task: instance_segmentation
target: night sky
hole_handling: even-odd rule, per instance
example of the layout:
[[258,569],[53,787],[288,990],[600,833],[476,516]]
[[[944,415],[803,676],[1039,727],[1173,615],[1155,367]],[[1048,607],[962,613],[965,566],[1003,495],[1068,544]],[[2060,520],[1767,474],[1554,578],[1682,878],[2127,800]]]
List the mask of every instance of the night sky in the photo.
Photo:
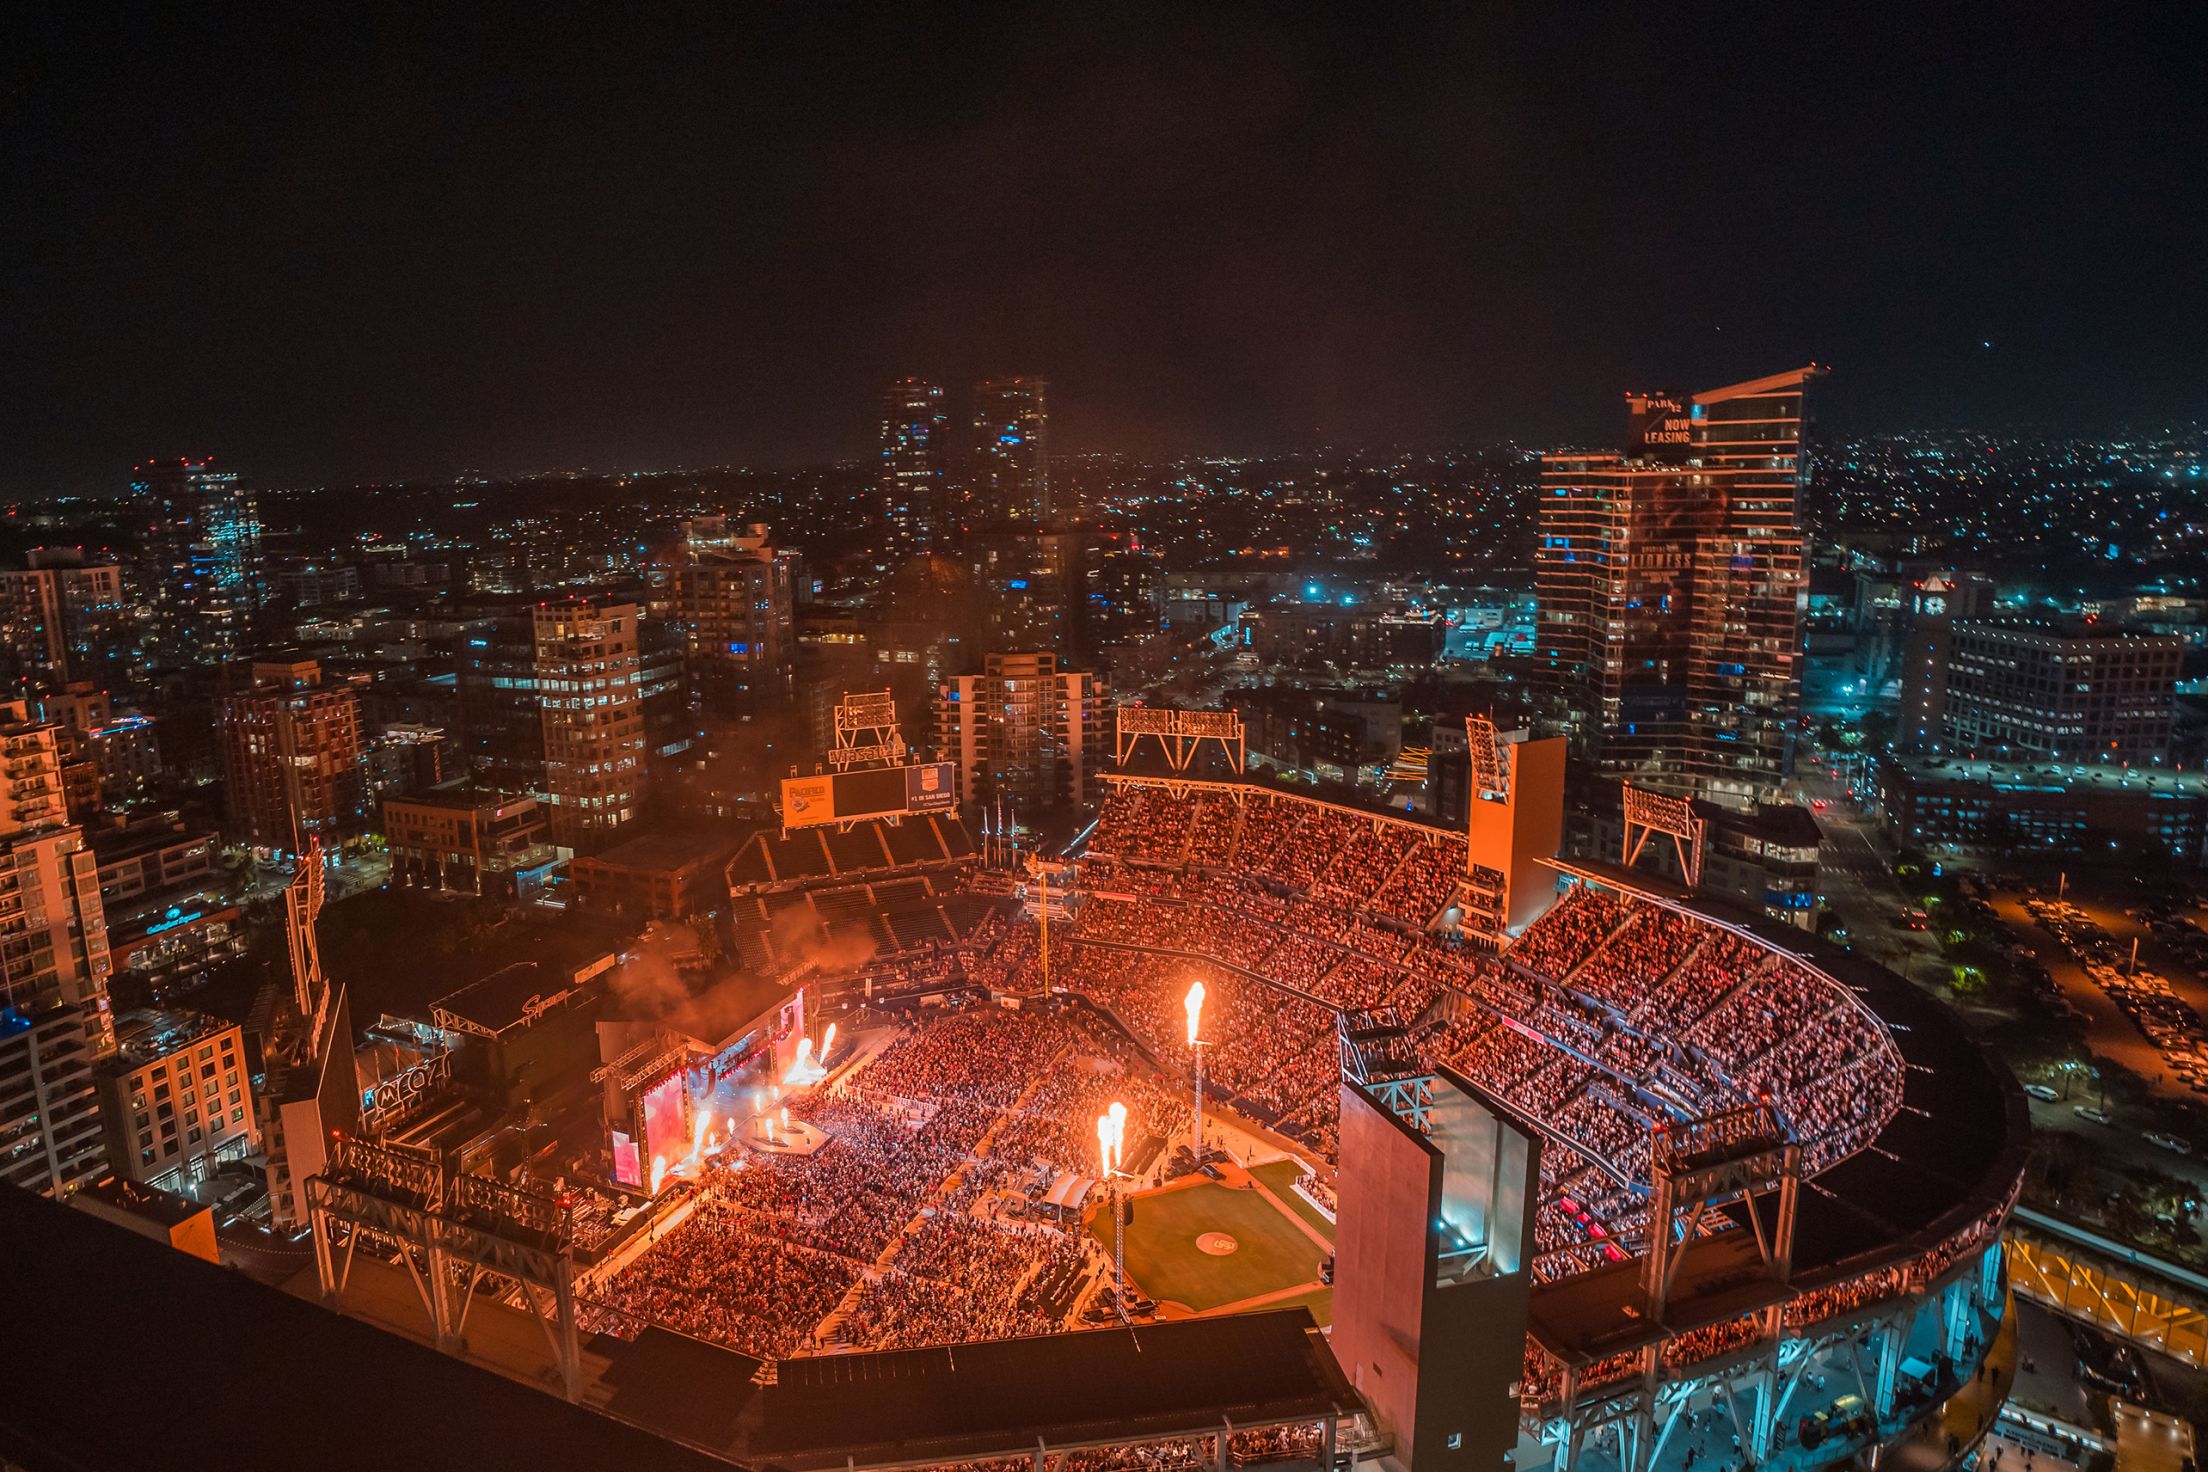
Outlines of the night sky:
[[190,6],[161,18],[102,19],[73,4],[24,9],[0,45],[8,111],[0,155],[0,493],[113,490],[145,454],[210,454],[277,484],[589,466],[813,462],[868,453],[883,380],[1025,372],[1051,379],[1057,445],[1153,453],[1611,437],[1623,388],[1710,385],[1816,360],[1833,365],[1822,416],[1834,431],[1952,426],[2090,431],[2208,415],[2206,6],[1841,6],[1810,22],[1797,5],[1528,9],[1509,23],[1459,7],[969,9],[726,4],[636,18],[459,5],[407,19],[314,13],[286,32]]

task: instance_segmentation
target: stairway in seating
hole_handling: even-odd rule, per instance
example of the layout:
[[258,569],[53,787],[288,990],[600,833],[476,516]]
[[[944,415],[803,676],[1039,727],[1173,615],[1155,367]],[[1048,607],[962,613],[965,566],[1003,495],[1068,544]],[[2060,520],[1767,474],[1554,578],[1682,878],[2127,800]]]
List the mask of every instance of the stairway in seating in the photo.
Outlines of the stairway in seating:
[[[1221,867],[1234,870],[1238,863],[1239,846],[1246,822],[1249,804],[1245,801],[1233,801],[1234,814],[1231,828],[1219,860]],[[1194,833],[1191,829],[1191,846],[1193,847]]]
[[1570,987],[1576,978],[1591,964],[1593,960],[1642,919],[1642,912],[1630,910],[1621,924],[1608,933],[1563,975],[1556,979],[1562,984]]
[[1363,891],[1363,900],[1357,908],[1356,913],[1370,913],[1379,897],[1386,892],[1400,874],[1421,854],[1423,841],[1412,843],[1405,851],[1402,857],[1377,884]]
[[1703,1024],[1729,1006],[1751,986],[1761,974],[1773,967],[1779,961],[1775,955],[1763,959],[1743,972],[1737,981],[1723,992],[1712,1004],[1677,1030],[1680,1039],[1691,1043],[1694,1035],[1702,1029]]
[[1170,866],[1177,871],[1186,871],[1193,857],[1196,834],[1203,819],[1204,807],[1213,799],[1201,796],[1196,799],[1183,838]]
[[1677,964],[1670,968],[1652,984],[1647,994],[1625,1018],[1627,1026],[1638,1032],[1638,1022],[1676,978],[1699,959],[1705,949],[1715,942],[1711,935],[1705,934],[1697,938]]

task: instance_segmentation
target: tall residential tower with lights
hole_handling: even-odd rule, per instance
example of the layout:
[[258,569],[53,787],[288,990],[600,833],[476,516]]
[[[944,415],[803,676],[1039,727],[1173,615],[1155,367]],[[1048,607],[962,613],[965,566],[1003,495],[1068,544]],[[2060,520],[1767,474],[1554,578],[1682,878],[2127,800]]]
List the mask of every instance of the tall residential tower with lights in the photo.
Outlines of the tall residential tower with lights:
[[917,378],[901,378],[892,383],[883,395],[880,430],[880,489],[886,524],[882,547],[890,561],[899,561],[939,549],[945,536],[944,391],[940,385]]
[[1790,766],[1799,705],[1801,617],[1806,588],[1798,500],[1806,471],[1803,436],[1804,386],[1822,370],[1808,367],[1693,395],[1629,394],[1631,433],[1623,453],[1558,453],[1543,460],[1536,567],[1540,672],[1580,753],[1600,767],[1655,787],[1737,805],[1774,799]]
[[142,576],[156,610],[156,641],[161,658],[178,665],[235,659],[249,651],[265,593],[261,523],[256,499],[235,471],[219,471],[203,460],[174,459],[149,462],[137,469],[132,483],[140,530]]
[[968,497],[975,517],[986,522],[1043,523],[1054,511],[1049,479],[1046,381],[1029,376],[988,379],[976,385],[972,417],[974,452]]

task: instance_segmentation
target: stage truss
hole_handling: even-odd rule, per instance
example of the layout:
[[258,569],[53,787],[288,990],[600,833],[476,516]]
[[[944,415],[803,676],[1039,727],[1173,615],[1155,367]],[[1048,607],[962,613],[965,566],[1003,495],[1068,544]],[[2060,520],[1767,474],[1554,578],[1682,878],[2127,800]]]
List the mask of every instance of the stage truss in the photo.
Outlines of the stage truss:
[[1123,767],[1145,739],[1155,739],[1172,772],[1186,772],[1203,743],[1216,741],[1234,773],[1241,776],[1245,768],[1245,730],[1238,711],[1210,711],[1122,704],[1115,706],[1115,763]]
[[633,1094],[643,1085],[653,1083],[679,1067],[686,1067],[692,1050],[688,1039],[673,1031],[661,1030],[635,1044],[614,1060],[594,1068],[589,1076],[592,1082],[599,1083],[612,1076],[623,1093]]
[[1635,865],[1652,834],[1660,833],[1671,837],[1680,869],[1689,888],[1699,888],[1705,849],[1706,822],[1694,813],[1689,801],[1648,791],[1626,783],[1622,792],[1624,822],[1622,864],[1629,869]]
[[480,1295],[500,1293],[510,1282],[543,1332],[565,1396],[575,1402],[581,1390],[580,1336],[575,1311],[574,1269],[567,1212],[551,1198],[475,1174],[448,1175],[439,1157],[426,1150],[339,1137],[323,1173],[309,1179],[308,1194],[318,1277],[324,1302],[340,1310],[359,1244],[365,1234],[389,1244],[407,1274],[439,1349],[464,1357],[468,1314]]

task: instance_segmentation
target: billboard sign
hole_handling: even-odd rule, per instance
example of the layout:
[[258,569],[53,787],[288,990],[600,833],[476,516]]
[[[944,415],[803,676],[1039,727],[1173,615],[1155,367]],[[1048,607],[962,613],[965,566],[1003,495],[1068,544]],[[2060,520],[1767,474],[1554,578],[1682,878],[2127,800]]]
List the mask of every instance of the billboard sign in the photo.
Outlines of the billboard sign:
[[824,775],[785,779],[783,783],[784,824],[787,829],[836,821],[834,777]]
[[956,788],[953,763],[937,762],[905,767],[907,811],[916,814],[951,810],[956,804]]
[[1636,394],[1628,396],[1630,427],[1628,454],[1674,464],[1684,460],[1690,452],[1695,411],[1686,396],[1674,394]]

